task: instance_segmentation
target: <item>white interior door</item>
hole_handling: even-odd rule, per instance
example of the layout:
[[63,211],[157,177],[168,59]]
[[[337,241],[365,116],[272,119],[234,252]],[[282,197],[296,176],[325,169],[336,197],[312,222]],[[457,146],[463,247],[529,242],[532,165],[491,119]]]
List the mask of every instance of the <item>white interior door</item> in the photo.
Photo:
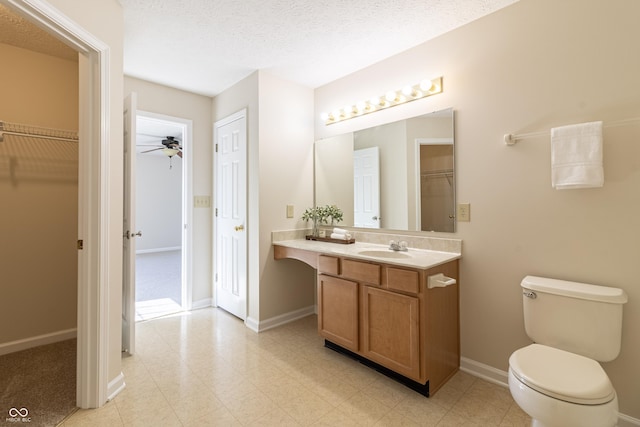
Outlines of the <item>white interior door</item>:
[[354,226],[365,228],[380,228],[381,224],[380,211],[379,147],[372,147],[364,149],[355,150],[353,154],[354,170]]
[[214,275],[217,306],[244,320],[246,319],[247,291],[247,174],[247,146],[246,109],[214,124],[216,168],[216,201],[215,214],[216,221],[215,257],[216,261]]
[[125,98],[124,111],[124,177],[123,244],[123,292],[122,299],[123,303],[122,312],[122,351],[133,355],[135,351],[135,257],[136,253],[135,240],[136,235],[142,234],[135,231],[135,170],[136,152],[135,148],[136,128],[136,93],[132,93]]

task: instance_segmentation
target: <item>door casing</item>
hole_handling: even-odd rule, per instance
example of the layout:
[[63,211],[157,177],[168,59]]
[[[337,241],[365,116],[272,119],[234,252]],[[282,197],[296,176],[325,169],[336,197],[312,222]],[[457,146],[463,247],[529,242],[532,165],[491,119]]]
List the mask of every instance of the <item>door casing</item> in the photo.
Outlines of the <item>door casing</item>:
[[[112,266],[108,254],[111,246],[110,237],[114,232],[110,223],[111,201],[111,171],[109,148],[111,138],[110,93],[110,47],[44,0],[0,0],[6,6],[64,42],[79,53],[79,136],[78,237],[83,243],[83,249],[78,251],[77,367],[76,404],[81,408],[94,408],[102,405],[125,387],[122,374],[109,381],[109,346],[110,336],[109,321],[112,310],[109,303]],[[93,144],[82,144],[91,140]]]

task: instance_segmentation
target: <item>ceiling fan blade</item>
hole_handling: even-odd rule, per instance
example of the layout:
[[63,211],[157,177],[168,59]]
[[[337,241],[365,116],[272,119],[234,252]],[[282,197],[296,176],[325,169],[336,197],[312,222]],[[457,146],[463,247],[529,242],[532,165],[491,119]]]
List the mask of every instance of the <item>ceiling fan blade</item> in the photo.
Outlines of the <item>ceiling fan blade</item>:
[[160,148],[156,148],[149,150],[143,151],[140,153],[146,153],[154,151],[161,150],[165,149],[165,147],[158,147]]

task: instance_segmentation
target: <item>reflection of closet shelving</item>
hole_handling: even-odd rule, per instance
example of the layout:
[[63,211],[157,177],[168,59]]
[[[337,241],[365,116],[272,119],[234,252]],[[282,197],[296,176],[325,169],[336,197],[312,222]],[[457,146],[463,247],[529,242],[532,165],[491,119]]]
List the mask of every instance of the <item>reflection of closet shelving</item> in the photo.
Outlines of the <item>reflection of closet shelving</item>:
[[15,184],[21,180],[51,180],[73,182],[77,182],[78,170],[78,137],[77,132],[0,121],[0,179],[9,179]]
[[443,169],[441,170],[434,170],[422,172],[421,173],[420,175],[421,179],[425,180],[430,178],[445,177],[450,185],[452,185],[453,171],[453,169]]

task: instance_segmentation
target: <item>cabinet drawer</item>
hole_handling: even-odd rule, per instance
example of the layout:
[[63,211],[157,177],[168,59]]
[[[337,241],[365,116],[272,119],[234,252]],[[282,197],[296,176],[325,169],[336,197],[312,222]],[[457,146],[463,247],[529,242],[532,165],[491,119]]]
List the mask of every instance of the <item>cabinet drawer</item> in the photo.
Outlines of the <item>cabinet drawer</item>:
[[342,262],[342,276],[348,278],[372,284],[378,285],[380,284],[381,270],[381,265],[345,259]]
[[387,285],[388,289],[417,294],[419,291],[419,275],[417,271],[389,267],[386,268],[387,278]]
[[318,260],[318,273],[324,273],[334,275],[340,275],[339,267],[340,263],[340,259],[336,257],[324,255],[319,255]]

